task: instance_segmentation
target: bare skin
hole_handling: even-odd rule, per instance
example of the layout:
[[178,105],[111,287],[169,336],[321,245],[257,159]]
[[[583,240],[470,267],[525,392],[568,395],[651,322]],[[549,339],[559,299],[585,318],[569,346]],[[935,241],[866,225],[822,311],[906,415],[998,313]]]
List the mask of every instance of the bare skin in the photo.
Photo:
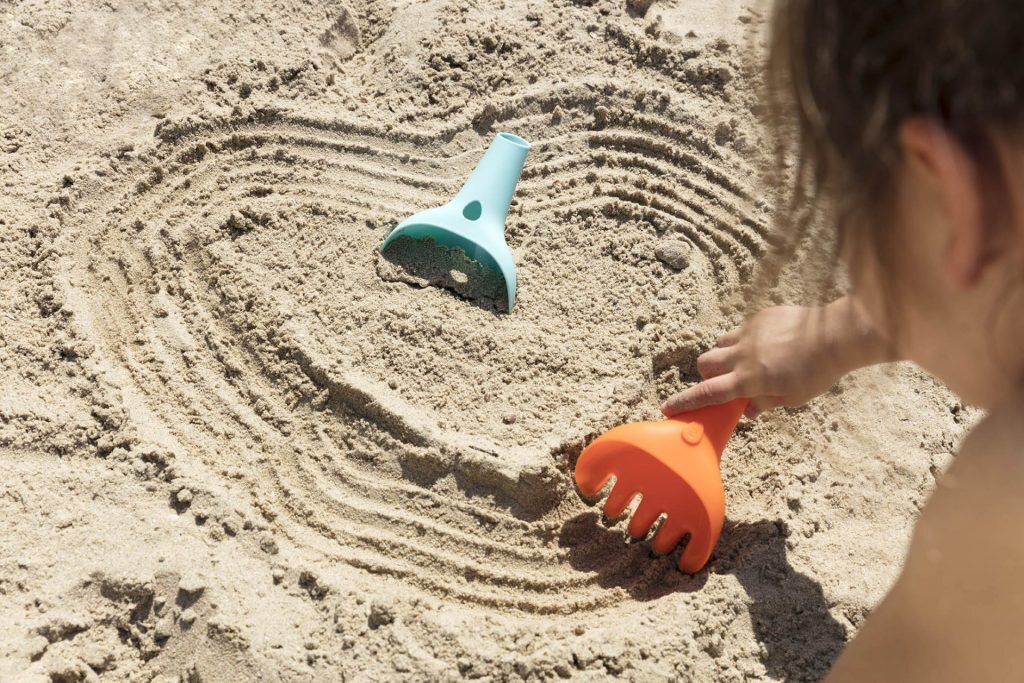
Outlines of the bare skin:
[[[909,119],[899,128],[903,162],[898,177],[894,229],[903,270],[896,274],[897,292],[881,289],[878,263],[869,258],[847,259],[855,294],[820,309],[781,307],[764,310],[697,360],[704,381],[668,399],[661,409],[668,415],[744,395],[752,398],[750,415],[776,406],[797,406],[828,389],[843,374],[864,365],[900,358],[914,361],[943,381],[965,401],[987,409],[988,415],[971,433],[920,516],[901,576],[835,664],[829,681],[893,680],[906,681],[1024,680],[1024,513],[1024,421],[1024,288],[1024,151],[1008,137],[999,137],[998,147],[1010,188],[1010,206],[1001,215],[989,209],[979,171],[957,140],[926,119]],[[899,328],[887,329],[884,301],[898,303]]]
[[668,399],[660,408],[667,417],[706,405],[723,403],[740,396],[751,398],[746,415],[752,419],[765,410],[782,406],[800,406],[829,389],[845,374],[861,367],[894,359],[894,353],[876,331],[853,297],[845,297],[824,307],[778,306],[761,311],[745,325],[724,335],[715,348],[698,357],[697,366],[704,381]]
[[833,681],[1024,681],[1024,623],[1024,590],[1020,588],[1024,559],[1021,523],[1024,518],[1024,465],[1018,444],[1024,442],[1024,426],[1019,419],[1024,412],[1024,399],[1018,398],[1005,403],[972,432],[921,514],[902,573],[891,590],[840,657],[828,680]]

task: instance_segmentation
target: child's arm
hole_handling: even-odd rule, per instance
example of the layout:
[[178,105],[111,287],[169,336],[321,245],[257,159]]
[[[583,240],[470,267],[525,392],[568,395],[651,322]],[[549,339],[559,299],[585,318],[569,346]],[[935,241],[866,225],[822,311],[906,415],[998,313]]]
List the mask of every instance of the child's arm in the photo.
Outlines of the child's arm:
[[921,514],[901,577],[836,663],[829,681],[1024,681],[1024,456],[1023,399],[995,411],[970,435]]
[[698,358],[697,365],[703,381],[669,398],[661,407],[663,413],[670,415],[728,401],[741,396],[752,398],[747,415],[751,417],[771,407],[801,405],[830,388],[842,375],[863,366],[895,359],[895,355],[852,297],[845,297],[823,307],[780,306],[761,311],[743,326],[724,335],[716,347]]

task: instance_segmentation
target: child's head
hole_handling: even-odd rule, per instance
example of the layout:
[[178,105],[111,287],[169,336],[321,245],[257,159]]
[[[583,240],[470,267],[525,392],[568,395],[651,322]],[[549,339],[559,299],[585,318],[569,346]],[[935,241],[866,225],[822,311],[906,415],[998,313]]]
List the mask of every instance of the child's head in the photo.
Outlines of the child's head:
[[1020,52],[1024,31],[1024,9],[1017,0],[778,0],[771,46],[769,83],[786,156],[797,159],[792,198],[794,211],[809,203],[826,205],[855,289],[878,325],[902,354],[936,374],[967,400],[987,405],[1004,398],[1024,375],[1024,155],[1024,56]]

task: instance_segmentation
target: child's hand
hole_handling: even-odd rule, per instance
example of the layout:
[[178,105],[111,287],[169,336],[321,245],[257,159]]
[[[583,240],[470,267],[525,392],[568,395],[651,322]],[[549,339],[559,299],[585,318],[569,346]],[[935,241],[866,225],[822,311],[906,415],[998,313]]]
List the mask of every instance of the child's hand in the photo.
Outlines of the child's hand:
[[850,299],[844,298],[824,307],[779,306],[761,311],[740,328],[732,330],[721,338],[715,348],[701,355],[697,361],[697,369],[705,380],[667,399],[660,409],[667,416],[725,402],[740,397],[751,398],[746,415],[751,418],[768,409],[781,406],[799,406],[828,390],[844,374],[858,367],[886,359],[887,354]]

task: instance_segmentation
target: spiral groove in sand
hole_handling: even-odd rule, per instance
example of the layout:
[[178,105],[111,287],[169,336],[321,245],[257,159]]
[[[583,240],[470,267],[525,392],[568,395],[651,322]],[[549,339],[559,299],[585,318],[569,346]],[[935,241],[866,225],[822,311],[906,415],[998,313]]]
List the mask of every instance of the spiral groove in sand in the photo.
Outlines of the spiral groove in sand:
[[[569,565],[558,534],[566,515],[559,502],[568,489],[553,450],[608,425],[645,386],[623,398],[623,377],[652,377],[652,341],[639,322],[669,290],[709,316],[717,291],[740,284],[764,249],[763,222],[747,210],[751,200],[729,164],[698,132],[659,114],[630,114],[595,125],[553,127],[546,124],[545,98],[537,95],[505,110],[495,127],[525,133],[539,129],[509,220],[508,238],[519,260],[520,303],[512,316],[437,288],[418,288],[380,276],[387,266],[375,249],[390,228],[404,216],[446,200],[468,174],[482,149],[452,150],[446,133],[407,135],[363,125],[276,116],[169,132],[148,159],[128,164],[104,187],[68,214],[79,238],[76,285],[88,293],[95,330],[175,438],[198,457],[241,465],[255,504],[277,531],[296,543],[371,572],[402,577],[423,589],[475,604],[541,613],[565,613],[613,604],[624,595]],[[690,249],[686,268],[668,268],[654,254],[665,239]],[[623,553],[620,575],[641,583],[656,578],[637,570],[647,552]],[[588,254],[588,270],[570,269],[565,249]],[[565,118],[589,122],[586,97]]]

